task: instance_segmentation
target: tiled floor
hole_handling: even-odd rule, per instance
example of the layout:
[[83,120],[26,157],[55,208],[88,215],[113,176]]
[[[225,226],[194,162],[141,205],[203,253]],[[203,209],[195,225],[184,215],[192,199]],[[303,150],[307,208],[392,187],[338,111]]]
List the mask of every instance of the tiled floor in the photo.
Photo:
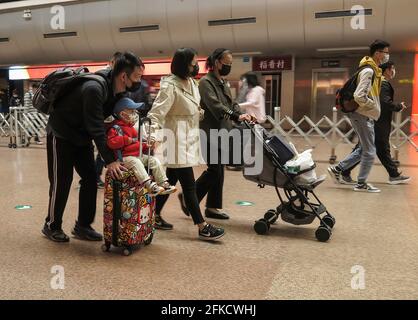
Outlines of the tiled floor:
[[[73,239],[67,244],[51,243],[39,233],[47,210],[48,188],[45,147],[34,146],[27,149],[9,150],[4,144],[0,148],[0,200],[0,298],[31,299],[114,299],[369,299],[418,299],[418,170],[417,153],[407,146],[401,150],[401,163],[408,165],[402,170],[414,178],[409,186],[390,186],[385,183],[387,177],[382,165],[375,165],[369,180],[382,189],[382,194],[358,194],[345,187],[336,187],[329,178],[317,190],[318,195],[338,220],[331,240],[327,243],[320,243],[315,239],[316,221],[311,225],[300,227],[287,224],[280,220],[266,236],[255,235],[253,224],[266,210],[277,206],[278,200],[273,188],[258,189],[256,185],[243,179],[240,172],[227,172],[225,184],[225,209],[231,214],[231,220],[219,223],[225,227],[227,233],[223,240],[215,244],[198,241],[196,227],[181,213],[176,197],[172,197],[166,205],[164,217],[175,225],[174,231],[158,231],[151,246],[141,249],[128,258],[116,252],[107,254],[101,252],[99,243],[89,243]],[[64,230],[69,234],[76,217],[78,201],[75,178],[64,218]],[[318,164],[317,173],[325,173],[329,151],[325,145],[319,145],[314,154]],[[65,288],[56,290],[50,287],[55,278],[51,268],[57,265],[64,267]],[[365,289],[354,290],[351,285],[359,277],[354,266],[361,266],[365,276]],[[95,228],[102,229],[101,215],[103,196],[99,193]],[[235,203],[240,200],[253,201],[255,206],[240,206]],[[32,209],[16,211],[15,205],[32,205]],[[341,158],[349,149],[346,145],[336,150]]]

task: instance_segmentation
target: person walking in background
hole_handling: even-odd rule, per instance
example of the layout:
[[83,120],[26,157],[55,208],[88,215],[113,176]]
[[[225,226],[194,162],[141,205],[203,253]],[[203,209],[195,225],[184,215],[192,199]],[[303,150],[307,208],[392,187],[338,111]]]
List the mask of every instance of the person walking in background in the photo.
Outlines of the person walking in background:
[[[38,90],[39,84],[37,83],[31,83],[28,90],[24,95],[24,107],[28,108],[24,111],[27,113],[35,113],[39,112],[33,107],[33,102],[32,102],[34,94],[34,91]],[[43,143],[40,139],[38,134],[35,132],[30,132],[32,136],[30,137],[28,142],[30,143],[31,138],[34,137],[36,144],[40,145],[44,144]]]
[[377,40],[370,45],[370,55],[363,58],[360,63],[357,79],[357,86],[353,96],[355,101],[358,105],[358,109],[353,112],[347,114],[354,130],[359,137],[360,147],[354,150],[343,160],[336,166],[329,167],[328,171],[335,183],[339,183],[341,178],[342,172],[360,162],[360,170],[357,183],[354,187],[354,191],[358,191],[374,193],[380,192],[381,190],[366,182],[373,165],[376,153],[374,130],[374,121],[378,120],[381,112],[380,101],[380,93],[382,78],[382,71],[379,67],[380,64],[385,63],[389,61],[389,50],[390,44],[381,40]]
[[253,72],[246,72],[242,77],[242,82],[247,84],[248,90],[246,97],[245,102],[239,103],[240,108],[246,113],[256,117],[259,124],[266,122],[265,99],[265,90],[261,86],[257,74]]
[[[380,66],[383,73],[383,78],[380,95],[381,107],[381,114],[379,118],[375,123],[374,129],[375,135],[375,139],[376,153],[380,161],[388,173],[389,177],[388,183],[393,185],[400,184],[404,184],[410,182],[410,177],[402,175],[398,170],[397,166],[393,160],[390,153],[390,132],[391,134],[393,112],[400,112],[406,108],[405,102],[397,103],[394,102],[394,90],[389,80],[394,80],[396,73],[396,69],[393,61],[390,61]],[[341,176],[343,180],[341,181],[352,181],[351,176],[351,172],[358,163],[353,167],[342,172]],[[358,148],[359,144],[355,147]]]
[[10,98],[9,103],[9,107],[17,107],[22,106],[22,102],[23,102],[21,97],[19,96],[18,91],[16,88],[12,91],[12,96]]

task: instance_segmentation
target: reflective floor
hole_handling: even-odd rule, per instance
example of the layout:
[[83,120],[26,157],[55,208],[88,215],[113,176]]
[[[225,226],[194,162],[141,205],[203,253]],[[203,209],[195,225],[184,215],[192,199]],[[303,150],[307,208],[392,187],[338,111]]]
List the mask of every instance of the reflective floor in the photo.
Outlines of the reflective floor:
[[[329,243],[320,243],[315,239],[316,221],[311,225],[300,227],[287,224],[279,220],[266,236],[258,236],[253,230],[254,221],[262,217],[265,211],[278,205],[278,199],[273,188],[258,189],[256,185],[243,179],[241,173],[227,171],[225,181],[224,206],[231,216],[229,221],[216,223],[226,228],[226,236],[216,244],[197,240],[197,229],[181,211],[176,196],[170,197],[163,216],[176,227],[171,231],[157,231],[153,243],[128,257],[121,256],[120,252],[102,253],[100,244],[81,241],[72,238],[69,244],[52,243],[42,236],[40,231],[46,214],[48,195],[48,185],[45,147],[41,146],[12,150],[2,146],[0,150],[0,174],[2,181],[0,185],[1,212],[0,217],[0,298],[27,299],[418,299],[418,168],[417,153],[409,147],[402,148],[400,157],[404,173],[414,177],[408,186],[391,186],[386,184],[387,176],[383,167],[376,163],[369,180],[383,190],[381,194],[354,193],[349,187],[336,187],[329,178],[317,189],[317,194],[338,220]],[[76,173],[64,218],[64,230],[69,234],[76,218],[78,191],[76,187],[78,179]],[[318,163],[317,174],[326,173],[329,149],[321,144],[313,153]],[[57,265],[64,268],[64,289],[53,289],[56,278],[50,269]],[[102,229],[102,208],[103,194],[99,192],[95,229]],[[337,151],[340,158],[349,150],[349,146],[342,146]],[[236,201],[252,201],[254,206],[239,206]],[[15,210],[16,205],[31,205],[29,210]],[[197,176],[203,168],[197,168]]]

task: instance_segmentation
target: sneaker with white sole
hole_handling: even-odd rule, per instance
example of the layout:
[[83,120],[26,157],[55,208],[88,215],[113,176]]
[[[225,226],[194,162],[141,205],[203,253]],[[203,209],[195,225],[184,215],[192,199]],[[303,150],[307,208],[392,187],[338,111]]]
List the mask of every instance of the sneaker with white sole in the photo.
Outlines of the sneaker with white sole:
[[339,180],[341,184],[350,185],[356,185],[357,183],[356,181],[352,179],[350,175],[345,175],[341,174],[340,176],[340,180]]
[[177,188],[174,186],[170,185],[168,181],[164,181],[166,182],[163,182],[160,186],[165,189],[163,190],[165,191],[161,192],[161,195],[167,195],[173,193],[177,191]]
[[381,191],[381,190],[377,188],[370,184],[366,183],[357,183],[354,188],[353,190],[357,192],[361,192],[376,193],[380,193]]
[[153,182],[150,183],[145,185],[148,190],[149,194],[151,197],[155,197],[161,194],[164,190],[164,188],[159,186],[157,183]]
[[203,240],[210,241],[216,240],[222,237],[225,233],[224,229],[210,224],[206,224],[204,228],[201,230],[199,230],[199,239]]
[[388,183],[389,184],[394,185],[403,184],[407,184],[411,179],[411,178],[407,176],[400,175],[397,177],[390,177]]
[[335,184],[341,184],[341,170],[338,170],[336,166],[331,166],[327,168],[328,172]]

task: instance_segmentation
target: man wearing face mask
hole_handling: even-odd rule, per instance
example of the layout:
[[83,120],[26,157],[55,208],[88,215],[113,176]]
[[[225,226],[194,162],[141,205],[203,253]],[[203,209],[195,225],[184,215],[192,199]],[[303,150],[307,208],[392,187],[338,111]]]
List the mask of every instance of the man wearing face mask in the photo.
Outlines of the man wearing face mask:
[[374,127],[374,122],[378,120],[381,112],[380,101],[380,94],[382,79],[382,71],[379,67],[380,64],[385,63],[389,61],[389,50],[390,44],[381,40],[376,40],[370,46],[370,55],[363,58],[360,62],[357,77],[357,86],[353,95],[354,99],[358,106],[356,110],[347,114],[354,130],[359,138],[360,146],[352,151],[349,155],[336,166],[329,167],[328,171],[335,183],[342,183],[342,173],[356,164],[360,162],[360,169],[357,182],[354,187],[354,191],[358,192],[379,193],[381,190],[366,182],[373,165],[376,153]]
[[79,195],[79,207],[78,218],[71,234],[82,240],[101,241],[103,237],[91,227],[95,216],[97,190],[93,142],[95,143],[113,178],[120,178],[126,169],[116,158],[115,154],[107,147],[104,119],[111,115],[115,104],[127,90],[136,90],[139,85],[144,69],[144,63],[132,53],[127,52],[120,55],[115,61],[113,69],[108,68],[97,73],[104,78],[103,82],[88,80],[80,84],[56,103],[54,111],[49,118],[47,129],[47,149],[48,173],[50,182],[48,215],[42,232],[49,239],[56,242],[68,242],[69,238],[62,229],[62,219],[72,182],[74,167],[81,178],[81,183]]
[[[394,102],[394,89],[389,81],[395,79],[396,71],[394,62],[390,61],[381,65],[380,67],[383,73],[383,78],[380,95],[381,107],[381,114],[379,118],[375,123],[374,129],[375,135],[375,139],[376,153],[380,161],[388,173],[389,177],[388,183],[393,185],[409,183],[410,177],[402,175],[399,171],[390,154],[390,139],[391,125],[393,112],[400,112],[406,108],[405,102],[397,103]],[[355,166],[343,172],[342,175],[351,179],[351,171]]]
[[[200,80],[199,85],[199,90],[201,97],[200,105],[205,111],[204,119],[200,122],[200,126],[205,132],[208,140],[207,145],[203,146],[207,151],[207,157],[206,161],[208,166],[207,170],[200,176],[196,182],[196,192],[199,202],[207,195],[205,215],[209,218],[220,219],[229,219],[229,215],[222,210],[223,204],[223,195],[224,173],[225,165],[221,163],[222,146],[218,145],[215,156],[211,155],[211,144],[213,149],[217,145],[217,141],[211,141],[210,129],[216,129],[218,130],[225,129],[229,132],[233,127],[232,121],[240,122],[246,120],[251,122],[252,116],[241,112],[238,104],[233,101],[229,84],[225,77],[230,73],[233,59],[232,54],[229,50],[222,48],[217,48],[208,58],[206,64],[209,73]],[[188,215],[187,209],[184,204],[184,201],[180,193],[180,200],[184,213]]]

